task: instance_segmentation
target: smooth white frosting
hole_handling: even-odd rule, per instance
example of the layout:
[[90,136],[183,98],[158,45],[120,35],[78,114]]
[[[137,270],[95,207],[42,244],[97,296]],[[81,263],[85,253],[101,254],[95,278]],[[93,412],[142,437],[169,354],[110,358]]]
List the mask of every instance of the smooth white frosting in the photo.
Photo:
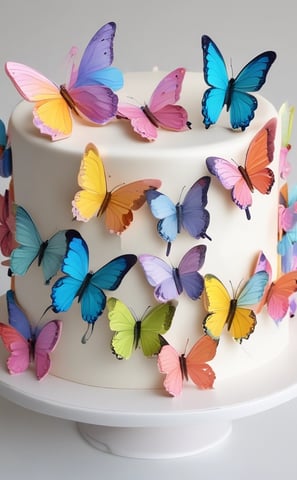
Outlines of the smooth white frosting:
[[[257,96],[259,104],[254,120],[244,133],[230,130],[228,114],[223,112],[217,124],[206,130],[202,124],[201,109],[201,98],[206,87],[201,74],[186,72],[180,103],[187,109],[193,129],[183,132],[171,132],[160,129],[156,142],[147,142],[134,133],[129,122],[125,120],[116,120],[103,127],[91,127],[74,118],[71,138],[54,143],[39,133],[32,123],[32,105],[22,101],[12,114],[9,129],[13,153],[13,172],[16,203],[22,205],[32,216],[44,240],[58,230],[72,228],[79,230],[90,248],[90,269],[94,270],[121,253],[149,253],[165,258],[166,243],[156,233],[156,222],[146,205],[135,213],[133,223],[120,237],[107,233],[103,220],[95,218],[87,223],[72,221],[71,205],[74,195],[78,190],[77,176],[84,148],[90,141],[96,145],[103,159],[110,189],[122,183],[144,178],[159,178],[162,182],[161,192],[166,193],[176,204],[185,188],[186,192],[196,180],[205,175],[211,175],[207,209],[210,213],[210,223],[207,233],[213,240],[195,240],[183,231],[173,245],[170,261],[177,265],[184,254],[191,246],[202,243],[207,246],[206,261],[200,272],[215,274],[228,288],[231,282],[234,290],[251,275],[259,251],[263,250],[273,266],[274,277],[277,273],[278,161],[280,140],[278,128],[275,146],[275,158],[272,164],[276,179],[270,195],[253,194],[253,204],[250,210],[252,219],[248,222],[244,212],[234,205],[229,194],[208,171],[204,160],[209,156],[220,156],[244,164],[247,149],[253,137],[266,122],[278,114],[273,106],[261,96]],[[85,346],[79,341],[87,328],[80,315],[80,306],[75,303],[69,311],[59,315],[48,312],[45,319],[59,318],[63,320],[63,333],[59,344],[52,357],[52,374],[78,382],[109,387],[148,388],[161,386],[163,379],[157,370],[156,359],[146,359],[139,349],[129,360],[118,361],[110,350],[111,333],[105,312],[97,321],[92,336]],[[288,333],[286,320],[278,328],[263,309],[258,315],[255,332],[240,345],[233,341],[227,332],[222,335],[216,357],[211,363],[219,379],[237,375],[268,361],[280,352],[287,343]],[[202,321],[206,314],[201,300],[194,302],[182,293],[172,325],[166,337],[182,354],[189,338],[188,349],[202,334]],[[37,323],[45,309],[50,305],[50,287],[44,285],[41,271],[34,262],[25,276],[16,278],[16,296],[32,322]],[[118,290],[106,293],[121,299],[141,317],[148,306],[155,304],[152,288],[147,282],[138,263],[126,276]],[[125,74],[125,86],[119,93],[120,101],[148,101],[153,90],[165,72]]]

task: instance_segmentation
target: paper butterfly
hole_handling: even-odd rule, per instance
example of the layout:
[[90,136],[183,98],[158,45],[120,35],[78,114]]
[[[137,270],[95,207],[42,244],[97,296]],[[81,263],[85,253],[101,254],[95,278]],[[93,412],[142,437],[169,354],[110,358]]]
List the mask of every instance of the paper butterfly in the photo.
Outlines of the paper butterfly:
[[52,277],[56,275],[61,266],[66,250],[66,238],[65,236],[66,230],[62,230],[55,233],[50,239],[43,241],[29,213],[22,206],[17,206],[15,218],[15,240],[20,245],[12,251],[10,261],[10,268],[12,274],[21,276],[25,275],[34,260],[37,259],[38,263],[42,268],[45,284],[49,284]]
[[296,219],[297,195],[297,185],[289,188],[286,183],[280,190],[279,219],[279,240],[277,248],[277,252],[281,257],[281,268],[282,272],[286,273],[297,268],[296,262],[297,256],[297,223]]
[[[106,296],[103,290],[116,290],[126,274],[137,261],[137,256],[129,254],[122,255],[113,259],[94,273],[89,271],[89,252],[87,244],[78,232],[74,230],[70,230],[66,232],[67,244],[67,251],[61,269],[66,275],[58,279],[52,287],[51,295],[52,303],[51,308],[56,313],[68,311],[76,297],[81,306],[81,313],[82,319],[88,323],[88,328],[92,324],[92,332],[94,323],[104,310],[106,305]],[[83,344],[86,340],[87,331],[83,338]]]
[[183,203],[179,202],[175,205],[166,195],[154,190],[150,190],[146,192],[146,198],[149,206],[154,217],[158,219],[157,230],[162,239],[168,243],[166,255],[169,255],[172,243],[180,232],[182,227],[193,237],[197,239],[202,238],[206,238],[210,239],[206,233],[210,219],[209,213],[205,208],[207,204],[207,194],[210,182],[210,177],[204,176],[195,182],[186,194]]
[[173,267],[169,265],[162,259],[152,255],[145,254],[137,256],[144,270],[148,282],[155,288],[154,293],[156,300],[160,302],[166,302],[169,300],[177,299],[184,289],[188,296],[193,300],[199,299],[202,293],[204,286],[204,282],[203,277],[197,272],[204,264],[206,249],[206,245],[198,245],[190,249],[182,258],[178,267]]
[[31,362],[35,362],[35,372],[38,380],[42,380],[49,372],[51,365],[50,353],[54,350],[60,338],[62,327],[62,322],[58,320],[52,320],[39,329],[37,327],[33,330],[25,313],[17,303],[13,291],[9,290],[6,294],[9,320],[9,324],[0,323],[0,336],[6,348],[10,354],[7,360],[7,367],[10,374],[18,374],[27,370]]
[[2,255],[6,257],[10,256],[13,249],[17,246],[15,240],[15,217],[13,213],[13,207],[12,192],[6,189],[4,195],[0,195],[0,247]]
[[202,35],[202,43],[204,68],[203,69],[205,82],[211,87],[205,91],[202,100],[202,114],[204,118],[203,122],[206,128],[217,122],[217,120],[225,104],[228,112],[230,109],[230,122],[233,129],[240,128],[243,130],[248,127],[251,121],[254,117],[254,113],[258,105],[257,99],[247,92],[257,92],[264,84],[269,70],[276,57],[275,51],[267,51],[253,58],[240,72],[236,78],[229,79],[225,63],[221,53],[215,43],[208,36]]
[[150,189],[160,188],[161,182],[155,179],[146,179],[137,181],[123,185],[111,191],[107,191],[106,177],[103,163],[96,147],[92,144],[87,144],[81,163],[78,178],[78,184],[83,189],[77,192],[72,203],[72,211],[73,215],[77,220],[86,222],[95,215],[99,217],[105,214],[105,221],[106,227],[110,232],[120,234],[129,226],[133,219],[133,211],[138,209],[146,202],[145,192]]
[[287,159],[288,153],[291,148],[290,140],[293,126],[293,121],[295,112],[295,108],[291,106],[289,107],[287,103],[283,103],[279,111],[280,120],[282,129],[281,138],[280,164],[280,174],[282,179],[286,179],[291,171],[291,166]]
[[124,118],[129,119],[133,128],[136,133],[149,140],[156,140],[158,133],[158,128],[160,127],[167,130],[182,131],[189,128],[188,115],[186,110],[182,106],[174,104],[179,100],[185,73],[185,68],[177,68],[162,79],[154,91],[148,104],[140,107],[132,104],[119,103],[118,108],[118,118]]
[[112,349],[118,359],[129,359],[134,351],[140,344],[144,355],[148,357],[159,353],[162,345],[162,340],[161,335],[165,334],[169,329],[175,312],[175,306],[168,304],[158,305],[148,311],[141,320],[136,319],[135,317],[124,303],[117,299],[112,297],[107,300],[108,315],[110,322],[110,329],[115,332],[111,343]]
[[8,75],[22,97],[26,100],[35,103],[33,114],[33,123],[42,133],[50,136],[52,140],[58,140],[70,136],[72,131],[72,119],[70,111],[92,123],[101,125],[106,123],[116,115],[118,102],[118,98],[110,88],[121,88],[123,83],[122,74],[118,69],[109,67],[113,60],[113,43],[116,27],[115,23],[111,22],[100,28],[90,41],[85,50],[78,68],[73,68],[69,84],[58,86],[37,71],[23,64],[12,62],[7,62],[5,68]]
[[281,188],[279,198],[280,196],[279,205],[279,224],[280,234],[287,232],[292,229],[292,227],[296,224],[297,220],[297,187],[289,188],[286,182]]
[[9,146],[5,126],[2,120],[0,118],[0,176],[6,178],[12,175],[12,158],[11,147]]
[[187,356],[184,354],[180,355],[171,345],[167,345],[163,346],[158,356],[158,365],[160,373],[166,374],[164,382],[164,386],[168,393],[173,396],[178,396],[181,392],[184,378],[188,381],[189,377],[196,385],[199,389],[212,389],[215,378],[215,374],[211,366],[206,363],[215,357],[217,346],[217,342],[206,335],[203,335],[192,348]]
[[253,310],[254,306],[259,303],[264,293],[269,278],[267,272],[261,271],[256,273],[246,282],[241,290],[231,297],[223,284],[216,276],[210,274],[204,275],[205,291],[205,304],[208,314],[203,322],[203,327],[206,334],[217,340],[220,338],[225,324],[233,339],[241,343],[243,339],[248,339],[250,335],[254,331],[256,324],[256,316]]
[[259,308],[266,304],[268,313],[273,320],[277,323],[283,320],[289,310],[290,304],[290,298],[294,292],[297,292],[297,270],[286,273],[282,275],[272,282],[272,270],[271,265],[264,253],[261,251],[257,264],[256,271],[265,270],[269,277],[269,283],[266,288],[262,301]]
[[269,194],[274,183],[274,172],[267,166],[273,161],[275,131],[276,129],[276,119],[274,118],[265,124],[252,140],[247,151],[245,162],[245,166],[238,165],[220,157],[207,157],[206,162],[209,171],[218,178],[221,183],[227,190],[231,190],[231,197],[234,203],[240,208],[245,210],[247,219],[251,218],[249,208],[252,204],[252,194],[256,188],[261,194]]

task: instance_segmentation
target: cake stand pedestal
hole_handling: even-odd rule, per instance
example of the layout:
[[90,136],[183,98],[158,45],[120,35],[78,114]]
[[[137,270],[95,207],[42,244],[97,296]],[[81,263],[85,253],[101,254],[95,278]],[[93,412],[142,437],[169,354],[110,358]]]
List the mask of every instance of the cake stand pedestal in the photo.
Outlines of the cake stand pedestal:
[[102,451],[117,455],[135,458],[172,458],[196,454],[212,447],[223,441],[231,432],[233,420],[255,414],[267,410],[290,400],[297,396],[297,321],[292,321],[289,344],[285,350],[273,360],[253,371],[244,375],[224,381],[217,380],[213,390],[199,391],[194,385],[186,384],[182,394],[176,398],[170,398],[162,391],[102,388],[82,385],[49,375],[43,382],[37,382],[34,373],[30,370],[19,376],[10,376],[4,368],[7,352],[1,349],[0,356],[0,395],[21,406],[40,413],[76,422],[80,433],[90,444]]

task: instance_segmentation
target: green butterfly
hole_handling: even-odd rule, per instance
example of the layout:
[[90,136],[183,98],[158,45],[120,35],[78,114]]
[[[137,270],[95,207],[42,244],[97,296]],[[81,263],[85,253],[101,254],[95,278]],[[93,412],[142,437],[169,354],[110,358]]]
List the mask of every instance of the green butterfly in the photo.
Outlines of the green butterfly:
[[169,303],[161,304],[149,310],[141,320],[136,320],[134,316],[126,305],[118,299],[112,297],[107,300],[108,315],[110,322],[110,329],[115,332],[111,343],[112,349],[118,359],[129,359],[133,351],[138,347],[139,343],[145,356],[152,356],[158,354],[162,346],[162,339],[161,335],[167,332],[170,328],[176,307]]

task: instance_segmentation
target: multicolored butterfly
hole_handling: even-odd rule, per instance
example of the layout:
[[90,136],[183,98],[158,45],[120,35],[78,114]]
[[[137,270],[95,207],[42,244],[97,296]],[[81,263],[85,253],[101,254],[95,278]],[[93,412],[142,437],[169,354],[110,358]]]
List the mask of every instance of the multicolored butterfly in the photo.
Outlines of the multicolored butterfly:
[[239,128],[243,131],[248,126],[254,117],[254,113],[258,105],[257,99],[247,92],[257,92],[264,84],[269,70],[276,58],[276,53],[272,51],[267,51],[253,58],[240,72],[236,78],[229,79],[225,62],[221,53],[216,45],[210,37],[202,35],[202,44],[204,68],[203,69],[205,82],[211,87],[205,91],[202,100],[202,108],[203,122],[206,128],[216,123],[225,104],[228,112],[230,109],[230,122],[233,129]]
[[50,239],[43,241],[34,222],[28,212],[22,206],[16,206],[15,221],[15,239],[18,245],[11,253],[10,262],[10,267],[12,275],[25,275],[34,260],[37,259],[38,263],[42,268],[45,284],[49,284],[52,277],[56,275],[61,266],[66,250],[66,230],[62,230],[55,233]]
[[9,144],[5,126],[3,121],[0,118],[0,176],[6,178],[12,175],[12,155],[11,148]]
[[10,289],[6,294],[9,320],[9,324],[0,323],[0,336],[6,348],[10,354],[7,360],[7,367],[10,374],[17,374],[22,373],[27,370],[31,362],[35,362],[35,372],[38,380],[42,380],[49,372],[51,365],[51,360],[50,355],[54,350],[60,338],[62,329],[62,322],[59,320],[53,320],[48,322],[40,328],[32,328],[28,319],[25,313],[17,303],[14,292]]
[[212,367],[206,363],[214,358],[217,348],[218,342],[204,334],[194,345],[187,356],[184,354],[180,355],[171,345],[167,345],[163,346],[158,356],[158,365],[160,373],[165,374],[164,386],[168,393],[173,396],[178,396],[181,392],[184,378],[188,381],[189,377],[196,385],[199,389],[208,389],[212,388],[216,377]]
[[113,290],[117,289],[124,277],[137,261],[137,256],[130,254],[122,255],[113,259],[94,273],[89,271],[89,252],[88,247],[85,241],[77,231],[73,230],[69,230],[66,234],[67,242],[67,251],[61,269],[66,275],[60,278],[53,284],[51,294],[52,304],[50,308],[56,313],[64,312],[70,309],[70,308],[76,297],[81,305],[81,313],[82,319],[88,323],[88,327],[87,331],[83,337],[82,342],[85,344],[90,324],[92,327],[91,333],[92,333],[94,324],[105,308],[106,304],[106,296],[103,290]]
[[113,43],[116,27],[115,23],[111,22],[100,28],[92,38],[84,51],[79,67],[73,67],[69,84],[58,86],[37,71],[23,64],[12,62],[7,62],[5,68],[7,74],[22,97],[26,100],[35,103],[33,114],[33,123],[42,133],[50,136],[52,140],[58,140],[70,136],[72,131],[72,122],[71,111],[89,122],[100,125],[107,123],[117,114],[118,98],[113,92],[111,88],[121,88],[123,84],[122,74],[118,69],[110,67],[113,60]]
[[263,271],[259,271],[252,276],[244,285],[240,291],[234,294],[232,299],[223,283],[215,276],[211,274],[204,275],[205,293],[205,308],[209,312],[203,322],[203,326],[205,333],[214,339],[218,340],[222,333],[225,324],[233,339],[241,343],[243,339],[248,339],[251,334],[254,330],[256,325],[256,316],[253,307],[259,303],[262,298],[269,279],[267,272]]
[[251,218],[249,208],[252,204],[252,194],[256,188],[261,194],[270,194],[274,181],[274,172],[267,166],[273,161],[275,131],[276,129],[276,120],[274,117],[264,125],[251,141],[246,155],[245,166],[234,164],[227,160],[219,157],[207,157],[206,162],[209,171],[218,178],[221,183],[227,190],[231,190],[231,197],[233,201],[240,209],[244,209],[248,220]]
[[183,257],[180,262],[178,267],[172,267],[160,258],[152,255],[146,254],[139,255],[138,259],[144,270],[148,282],[155,288],[154,293],[156,300],[160,302],[166,302],[169,300],[177,299],[184,289],[188,296],[193,300],[199,299],[202,293],[204,286],[204,282],[203,277],[197,272],[204,264],[206,249],[206,245],[198,245],[191,248]]
[[182,106],[174,104],[179,100],[185,73],[185,68],[177,68],[164,77],[155,89],[148,104],[140,107],[132,104],[123,103],[119,103],[118,108],[118,118],[122,118],[129,119],[135,132],[141,136],[151,141],[156,139],[158,134],[158,128],[160,127],[167,130],[180,131],[186,130],[190,125],[187,112]]
[[291,171],[291,165],[287,159],[288,153],[291,149],[290,141],[292,132],[295,109],[293,106],[289,106],[285,101],[280,108],[279,113],[280,120],[282,129],[281,138],[280,163],[280,174],[282,179],[286,179]]
[[182,227],[193,237],[197,239],[202,238],[210,238],[206,233],[210,219],[209,213],[205,208],[207,204],[207,194],[210,182],[210,177],[204,176],[197,180],[188,191],[184,199],[183,203],[179,202],[175,205],[166,195],[158,191],[150,190],[146,192],[146,198],[149,206],[154,217],[158,219],[157,229],[158,233],[167,243],[167,248],[166,255],[169,255],[172,243],[180,232]]
[[170,328],[175,311],[175,306],[168,304],[158,305],[146,312],[142,319],[136,319],[134,315],[124,303],[117,299],[112,297],[107,300],[108,315],[110,322],[110,329],[115,332],[111,343],[112,349],[118,359],[129,359],[134,351],[140,344],[144,355],[148,357],[155,355],[160,351],[162,344],[162,339],[161,335],[165,334]]
[[296,222],[297,214],[297,187],[296,185],[289,188],[287,184],[284,184],[280,191],[279,214],[279,240],[277,248],[277,252],[281,257],[281,268],[282,272],[287,273],[296,269],[297,255],[297,220]]
[[17,245],[15,239],[15,217],[13,211],[13,195],[11,190],[6,189],[4,195],[0,195],[0,249],[3,256],[8,257],[10,256],[12,251]]
[[294,292],[297,292],[297,270],[291,271],[282,275],[274,281],[272,281],[272,269],[269,261],[263,252],[261,252],[258,259],[256,271],[264,270],[269,275],[269,282],[266,287],[263,298],[257,310],[258,312],[264,304],[266,304],[268,313],[273,320],[277,323],[281,321],[285,317],[289,310],[290,304],[290,298]]
[[81,163],[78,178],[78,184],[83,189],[76,193],[72,205],[72,211],[73,215],[77,220],[87,222],[94,216],[101,217],[105,212],[105,221],[106,227],[110,232],[120,234],[129,226],[133,219],[133,215],[132,211],[138,210],[146,202],[145,192],[151,189],[159,188],[161,184],[161,180],[151,179],[146,179],[137,181],[123,185],[111,191],[107,190],[106,176],[104,166],[96,146],[90,143],[86,147]]

